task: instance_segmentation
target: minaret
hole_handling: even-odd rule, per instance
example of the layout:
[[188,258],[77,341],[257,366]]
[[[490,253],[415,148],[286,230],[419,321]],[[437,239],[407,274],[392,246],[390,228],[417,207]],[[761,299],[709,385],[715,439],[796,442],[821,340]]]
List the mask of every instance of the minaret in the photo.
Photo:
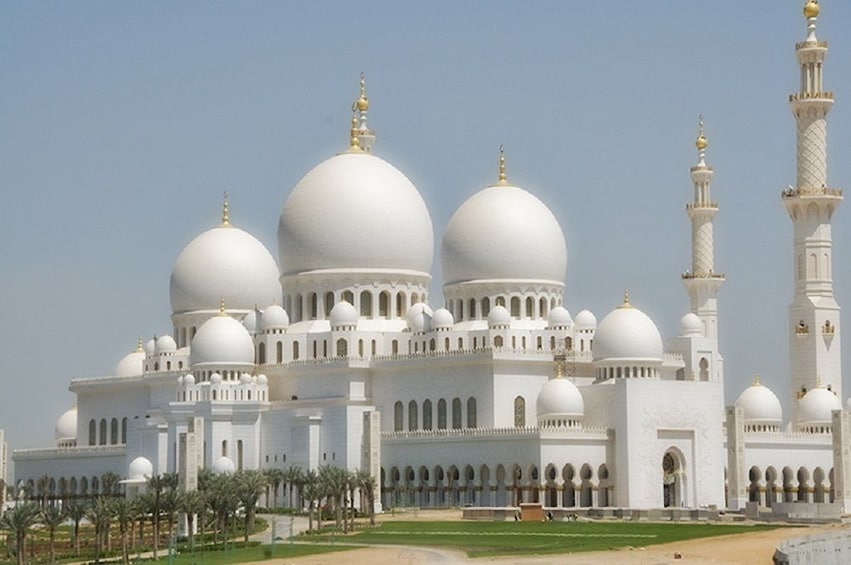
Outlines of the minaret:
[[352,110],[358,114],[359,120],[357,128],[358,133],[357,136],[359,145],[364,152],[371,153],[375,140],[375,132],[369,129],[367,123],[367,117],[369,106],[369,102],[365,90],[365,75],[361,72],[360,79],[360,93],[359,97],[353,104]]
[[791,382],[793,398],[799,398],[804,392],[816,387],[819,380],[841,398],[840,309],[834,297],[832,283],[831,218],[843,199],[841,190],[827,187],[826,144],[826,117],[833,103],[833,93],[823,90],[823,65],[828,49],[827,42],[816,39],[816,23],[819,12],[818,1],[809,0],[803,9],[807,22],[807,35],[805,41],[796,44],[796,57],[800,67],[800,91],[789,96],[790,106],[797,124],[797,185],[782,192],[782,200],[793,222],[794,238],[794,297],[789,309],[789,322],[791,365]]
[[686,206],[687,213],[692,223],[692,268],[681,276],[690,298],[690,308],[703,322],[705,337],[717,339],[717,293],[725,278],[723,274],[714,272],[714,250],[713,219],[719,208],[710,198],[710,184],[715,171],[705,163],[708,142],[705,136],[702,114],[699,119],[699,133],[695,143],[698,153],[698,163],[690,169],[694,187],[694,200]]

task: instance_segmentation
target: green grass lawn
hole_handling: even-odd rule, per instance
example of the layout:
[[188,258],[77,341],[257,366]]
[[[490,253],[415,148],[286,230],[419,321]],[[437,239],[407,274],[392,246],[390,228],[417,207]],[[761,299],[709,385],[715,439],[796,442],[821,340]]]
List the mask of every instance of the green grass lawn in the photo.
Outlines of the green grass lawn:
[[[216,551],[191,554],[187,552],[177,555],[174,560],[174,565],[225,565],[272,559],[285,559],[304,556],[353,549],[344,545],[330,545],[318,544],[314,545],[298,544],[291,545],[285,542],[273,545],[260,545],[224,551]],[[161,552],[159,563],[168,563],[167,552]]]
[[[378,527],[347,536],[344,541],[371,544],[389,544],[445,547],[464,551],[471,557],[508,555],[549,554],[607,550],[631,546],[638,547],[689,539],[770,530],[779,526],[759,525],[755,526],[684,523],[662,524],[656,523],[590,522],[445,522],[400,522],[386,522]],[[305,538],[327,543],[331,537],[324,535]]]

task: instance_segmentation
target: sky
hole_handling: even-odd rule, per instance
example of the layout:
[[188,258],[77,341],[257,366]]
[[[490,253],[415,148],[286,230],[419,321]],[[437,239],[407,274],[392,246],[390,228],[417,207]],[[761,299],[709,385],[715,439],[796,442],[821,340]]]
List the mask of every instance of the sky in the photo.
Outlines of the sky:
[[[505,144],[509,180],[543,199],[559,220],[568,242],[566,306],[574,314],[587,307],[602,319],[630,289],[631,302],[653,318],[665,338],[674,337],[689,303],[679,275],[690,266],[690,225],[684,209],[694,190],[688,168],[696,163],[697,114],[705,114],[709,164],[715,168],[712,195],[721,208],[715,222],[716,268],[728,277],[719,294],[719,331],[730,404],[758,373],[790,409],[787,308],[792,296],[792,229],[779,192],[795,181],[795,125],[786,101],[799,83],[793,43],[805,39],[804,0],[524,2],[108,2],[0,1],[0,377],[0,423],[12,448],[52,446],[55,420],[72,404],[69,378],[108,375],[139,338],[170,332],[169,275],[178,253],[195,236],[218,223],[223,190],[230,193],[231,222],[253,234],[277,257],[276,228],[282,204],[299,179],[316,164],[345,149],[360,71],[366,73],[370,126],[377,131],[375,154],[394,164],[414,182],[430,209],[436,240],[430,304],[442,306],[439,242],[449,218],[465,199],[497,179],[498,146]],[[837,99],[828,121],[830,186],[851,186],[851,2],[822,0],[817,36],[831,42],[824,80]],[[838,303],[851,306],[851,210],[842,207],[834,217],[834,281]],[[851,394],[851,338],[843,342],[844,391]]]

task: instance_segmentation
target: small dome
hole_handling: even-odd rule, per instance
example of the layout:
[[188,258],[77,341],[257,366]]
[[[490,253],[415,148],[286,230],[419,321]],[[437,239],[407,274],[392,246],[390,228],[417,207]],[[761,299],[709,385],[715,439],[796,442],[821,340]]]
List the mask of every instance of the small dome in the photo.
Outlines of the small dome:
[[222,383],[223,379],[220,373],[214,373],[210,375],[210,383],[213,385],[217,385]]
[[193,375],[191,374],[186,374],[183,379],[185,379],[183,381],[184,385],[194,385],[195,383],[195,379]]
[[454,318],[450,311],[445,308],[440,308],[435,310],[432,317],[432,326],[436,329],[451,329],[454,325]]
[[248,373],[243,373],[240,377],[240,384],[249,384],[252,382],[252,378],[250,374]]
[[260,385],[267,385],[268,383],[268,378],[265,374],[261,374],[257,376],[257,383]]
[[578,313],[574,322],[576,330],[595,330],[597,327],[597,320],[593,313],[586,309]]
[[684,337],[702,337],[704,334],[704,330],[702,321],[696,314],[689,312],[682,317],[680,321],[680,335]]
[[343,327],[347,327],[356,326],[359,318],[359,314],[352,304],[344,300],[342,300],[333,307],[329,315],[330,323],[332,329]]
[[254,365],[254,346],[252,338],[244,326],[228,315],[218,315],[207,320],[198,330],[191,344],[190,353],[190,364],[194,366],[200,364],[237,365]]
[[550,311],[548,315],[548,328],[567,328],[573,323],[571,316],[568,310],[562,306],[557,306]]
[[293,189],[283,206],[278,227],[278,249],[282,275],[287,276],[318,270],[349,269],[403,271],[428,274],[433,258],[434,233],[428,209],[417,189],[405,175],[384,160],[364,152],[346,152],[330,158],[309,171]]
[[146,355],[154,355],[156,351],[156,340],[152,338],[152,339],[148,340],[145,345],[144,348]]
[[144,361],[146,355],[144,349],[138,347],[137,349],[127,354],[117,364],[113,372],[116,377],[125,377],[138,376],[144,374]]
[[191,241],[181,252],[176,261],[171,274],[170,289],[171,306],[174,313],[217,310],[222,299],[230,309],[251,311],[256,305],[264,307],[280,299],[281,291],[278,268],[272,255],[255,237],[240,229],[228,226],[221,226],[206,231]]
[[177,345],[174,339],[169,335],[166,334],[159,337],[156,342],[156,346],[155,351],[157,354],[170,353],[174,353],[177,349]]
[[74,406],[62,414],[55,424],[55,440],[58,441],[75,439],[77,432],[77,407]]
[[774,424],[779,425],[782,420],[782,409],[781,404],[777,396],[767,387],[761,384],[757,378],[754,383],[749,387],[744,390],[735,402],[736,406],[742,408],[744,420],[748,423],[765,424]]
[[264,309],[261,316],[261,327],[263,332],[285,329],[289,326],[290,321],[287,313],[281,305],[273,304]]
[[835,410],[842,410],[841,400],[831,391],[820,387],[809,390],[798,402],[798,423],[802,425],[830,425],[832,422],[832,412]]
[[182,375],[177,378],[177,385],[180,386],[184,384],[184,376]]
[[212,472],[217,475],[230,474],[234,474],[236,469],[234,462],[227,457],[223,456],[213,462],[212,468]]
[[607,359],[653,360],[661,360],[663,356],[663,345],[661,336],[654,322],[640,310],[624,302],[624,305],[615,309],[601,321],[595,335],[593,350],[594,360]]
[[504,306],[498,305],[490,310],[487,319],[489,328],[493,329],[494,328],[509,326],[510,325],[511,317],[509,311]]
[[258,314],[257,310],[250,310],[245,316],[242,320],[242,324],[247,330],[251,334],[256,334],[258,327],[257,320]]
[[460,206],[450,219],[443,237],[441,255],[444,280],[449,284],[480,280],[532,280],[558,284],[564,284],[567,265],[567,249],[564,235],[558,221],[546,205],[534,195],[521,188],[506,184],[487,187],[474,194]]
[[553,378],[543,385],[537,399],[536,406],[538,419],[545,417],[564,417],[572,419],[584,417],[584,401],[579,389],[571,382],[564,378]]
[[144,457],[140,456],[131,461],[128,467],[128,471],[127,475],[128,479],[136,481],[146,480],[153,476],[153,466],[150,460]]
[[431,331],[433,318],[434,313],[430,307],[425,303],[420,302],[411,306],[406,315],[407,324],[410,330],[414,333],[425,333]]

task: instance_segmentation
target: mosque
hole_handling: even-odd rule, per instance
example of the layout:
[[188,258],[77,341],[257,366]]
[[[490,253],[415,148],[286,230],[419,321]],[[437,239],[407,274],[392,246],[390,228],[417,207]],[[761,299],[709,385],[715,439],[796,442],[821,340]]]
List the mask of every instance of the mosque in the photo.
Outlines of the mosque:
[[375,134],[368,125],[369,104],[363,82],[353,109],[349,148],[312,168],[284,200],[278,228],[278,262],[256,238],[235,226],[225,197],[220,224],[197,236],[177,255],[170,281],[173,334],[155,337],[123,357],[108,376],[72,379],[69,387],[77,402],[56,421],[54,447],[14,451],[15,482],[30,489],[47,472],[51,496],[97,494],[99,477],[109,470],[134,483],[159,473],[300,467],[306,470],[325,464],[371,471],[381,491],[380,506],[512,506],[535,501],[552,508],[743,508],[749,501],[767,507],[790,502],[831,503],[851,513],[851,412],[843,411],[840,354],[841,322],[832,287],[831,220],[843,197],[826,183],[826,118],[834,96],[822,87],[827,43],[816,38],[817,0],[805,4],[806,36],[796,47],[801,88],[788,99],[797,124],[797,184],[780,195],[794,225],[794,295],[788,321],[791,379],[792,414],[783,414],[777,395],[755,379],[732,406],[724,406],[724,361],[718,346],[717,295],[726,278],[714,265],[713,219],[719,208],[709,193],[713,176],[702,119],[696,145],[693,199],[685,206],[692,225],[692,259],[681,279],[691,301],[678,335],[664,341],[654,322],[640,310],[641,298],[626,293],[619,305],[600,319],[586,309],[572,316],[563,305],[568,251],[560,222],[538,197],[510,182],[504,152],[500,152],[495,183],[476,192],[453,213],[441,241],[444,306],[428,305],[435,237],[429,212],[418,190],[403,173],[373,153]]

